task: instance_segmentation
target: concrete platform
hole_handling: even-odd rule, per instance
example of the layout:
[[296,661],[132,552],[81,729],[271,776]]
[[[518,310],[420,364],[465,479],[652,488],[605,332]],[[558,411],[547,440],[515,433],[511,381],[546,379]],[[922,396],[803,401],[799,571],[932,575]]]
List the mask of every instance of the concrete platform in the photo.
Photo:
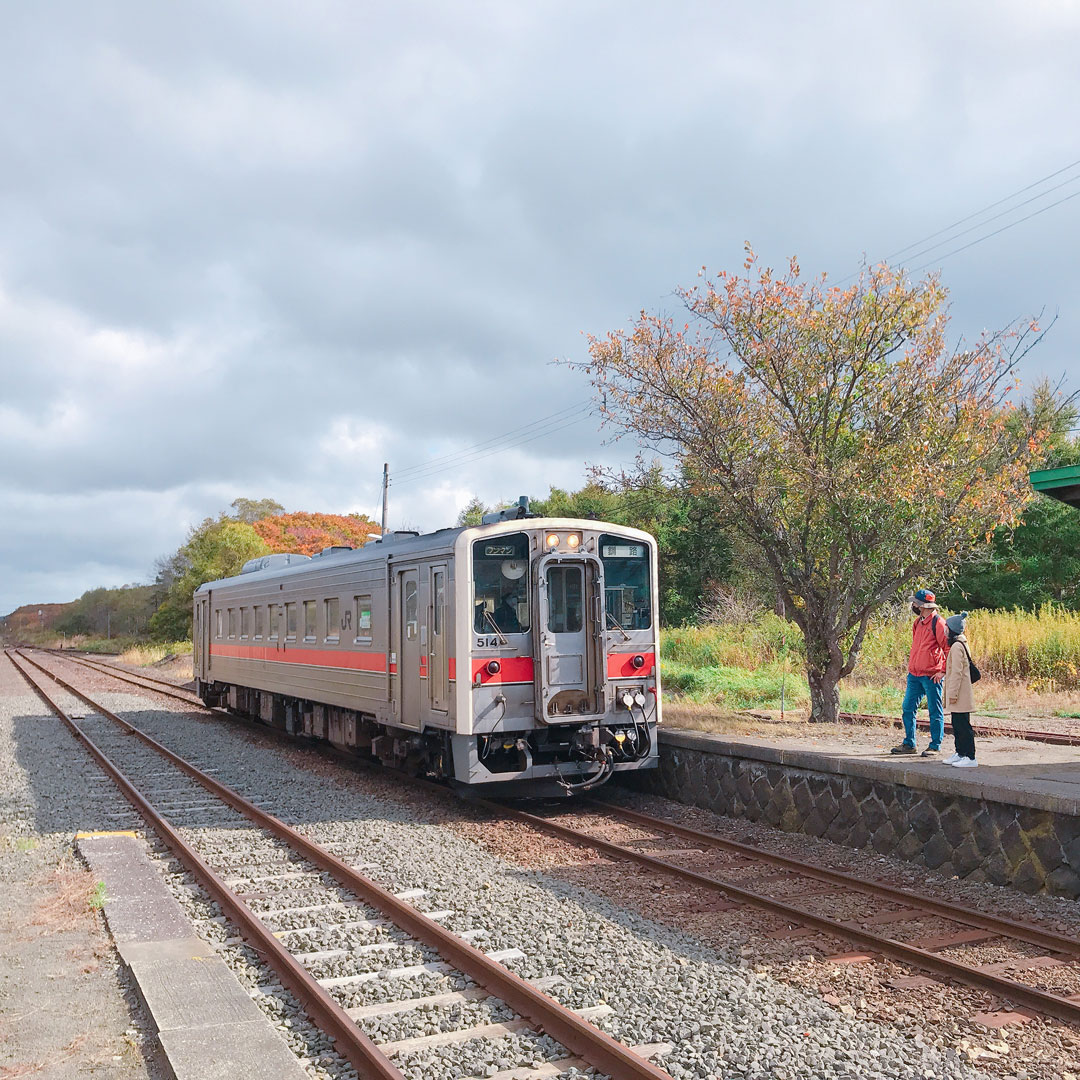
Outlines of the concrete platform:
[[803,832],[855,847],[870,847],[882,854],[893,854],[960,877],[1011,885],[1026,891],[1080,897],[1080,749],[1006,739],[977,739],[978,769],[957,770],[938,759],[889,755],[888,750],[896,741],[893,732],[862,729],[826,738],[810,733],[805,738],[732,735],[668,729],[660,733],[661,768],[640,776],[634,785],[727,815],[762,820],[789,831]]
[[303,1080],[307,1075],[296,1056],[224,962],[197,935],[185,912],[169,891],[141,841],[132,833],[80,835],[76,845],[91,870],[104,884],[107,899],[103,911],[120,956],[131,971],[158,1032],[159,1038],[176,1080],[233,1080]]

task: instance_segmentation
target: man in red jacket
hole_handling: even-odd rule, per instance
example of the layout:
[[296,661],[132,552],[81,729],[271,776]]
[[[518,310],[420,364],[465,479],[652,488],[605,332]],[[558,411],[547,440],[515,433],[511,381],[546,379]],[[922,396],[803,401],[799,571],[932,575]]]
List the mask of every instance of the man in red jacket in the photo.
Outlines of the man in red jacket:
[[930,742],[922,757],[938,757],[944,732],[944,721],[941,684],[945,674],[948,635],[945,620],[939,617],[935,594],[925,589],[920,589],[909,598],[913,611],[918,617],[914,624],[905,695],[902,708],[904,741],[892,749],[893,754],[916,754],[915,730],[915,715],[924,697],[927,701],[930,721]]

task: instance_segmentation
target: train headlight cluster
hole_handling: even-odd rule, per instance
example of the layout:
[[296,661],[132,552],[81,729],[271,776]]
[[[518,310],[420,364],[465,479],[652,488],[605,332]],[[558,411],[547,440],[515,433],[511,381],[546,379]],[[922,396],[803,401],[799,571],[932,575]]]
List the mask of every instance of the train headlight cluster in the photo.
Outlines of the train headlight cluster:
[[570,533],[564,536],[557,533],[548,533],[545,538],[545,543],[547,548],[552,551],[564,546],[570,550],[575,551],[580,547],[582,540],[581,533]]

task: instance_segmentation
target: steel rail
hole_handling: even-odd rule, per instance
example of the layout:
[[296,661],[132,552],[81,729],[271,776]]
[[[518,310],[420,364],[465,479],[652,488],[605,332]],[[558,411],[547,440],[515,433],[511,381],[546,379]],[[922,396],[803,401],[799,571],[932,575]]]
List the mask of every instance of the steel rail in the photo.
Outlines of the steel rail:
[[[137,811],[238,926],[244,939],[262,955],[323,1031],[334,1038],[335,1046],[362,1075],[388,1080],[405,1080],[403,1074],[377,1047],[347,1013],[299,962],[284,947],[269,929],[175,830],[137,789],[129,778],[64,711],[37,680],[8,654],[13,665],[41,698],[85,747]],[[43,671],[70,692],[75,692],[20,652],[19,658]],[[116,720],[81,695],[77,695],[102,714]]]
[[1080,957],[1080,940],[1026,923],[999,916],[991,915],[966,906],[940,901],[913,891],[875,881],[869,881],[846,872],[810,865],[790,857],[769,852],[757,846],[735,841],[710,832],[694,829],[663,818],[656,817],[598,799],[584,799],[585,803],[609,814],[647,827],[755,859],[827,883],[832,883],[873,896],[900,903],[958,922],[993,931],[1006,936],[1055,951]]
[[785,901],[775,899],[731,883],[634,850],[551,821],[529,812],[503,806],[484,799],[477,799],[479,804],[528,824],[555,837],[597,850],[613,858],[634,862],[651,870],[667,874],[779,915],[790,921],[819,930],[835,938],[845,939],[871,952],[887,956],[909,966],[992,992],[1006,1000],[1072,1024],[1080,1024],[1080,1002],[1015,982],[979,968],[942,957],[930,951],[864,930],[849,923],[831,919]]
[[[164,695],[203,708],[207,708],[193,691],[187,691],[175,684],[148,676],[144,676],[116,668],[112,665],[91,660],[85,657],[70,655],[70,651],[60,651],[48,650],[49,655],[71,661],[94,671],[146,690]],[[157,685],[147,686],[146,681]]]
[[669,1074],[605,1033],[413,907],[376,884],[308,838],[174,753],[145,733],[108,710],[29,657],[21,657],[99,713],[120,724],[128,732],[143,741],[262,828],[284,840],[314,865],[332,874],[335,879],[412,936],[440,952],[444,959],[589,1064],[616,1080],[671,1080]]

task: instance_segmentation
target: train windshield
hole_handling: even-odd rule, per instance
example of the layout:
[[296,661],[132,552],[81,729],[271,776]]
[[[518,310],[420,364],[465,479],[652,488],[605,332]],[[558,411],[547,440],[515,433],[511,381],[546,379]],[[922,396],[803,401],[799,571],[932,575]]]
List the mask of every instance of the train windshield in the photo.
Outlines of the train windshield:
[[526,632],[529,628],[529,577],[528,572],[529,541],[525,534],[520,533],[508,536],[482,539],[473,543],[474,613],[474,631],[479,634],[494,633],[508,634]]
[[600,538],[600,552],[604,568],[606,617],[608,627],[618,627],[624,630],[647,629],[651,626],[651,601],[649,549],[645,543],[605,533]]

